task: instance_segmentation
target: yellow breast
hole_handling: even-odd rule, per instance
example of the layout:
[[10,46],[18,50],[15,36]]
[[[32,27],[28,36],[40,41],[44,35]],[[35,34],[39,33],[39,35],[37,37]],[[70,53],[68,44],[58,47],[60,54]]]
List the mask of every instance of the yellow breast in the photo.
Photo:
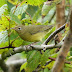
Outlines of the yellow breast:
[[42,38],[47,34],[44,32],[40,32],[32,35],[29,33],[23,34],[23,37],[22,35],[20,36],[23,40],[27,41],[34,42],[42,41]]

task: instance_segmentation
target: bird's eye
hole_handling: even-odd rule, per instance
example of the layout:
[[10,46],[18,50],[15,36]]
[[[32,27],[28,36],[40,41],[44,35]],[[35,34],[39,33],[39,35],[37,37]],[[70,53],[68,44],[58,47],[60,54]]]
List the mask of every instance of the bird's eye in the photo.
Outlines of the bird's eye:
[[18,30],[21,30],[21,27],[19,27]]

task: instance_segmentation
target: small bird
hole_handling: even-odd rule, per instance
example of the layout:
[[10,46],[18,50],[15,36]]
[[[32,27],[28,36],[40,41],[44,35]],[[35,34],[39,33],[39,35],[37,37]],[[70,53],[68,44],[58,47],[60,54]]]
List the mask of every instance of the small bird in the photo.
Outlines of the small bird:
[[26,26],[22,25],[19,25],[13,28],[19,35],[23,40],[31,42],[35,42],[42,41],[43,38],[54,25],[30,25]]

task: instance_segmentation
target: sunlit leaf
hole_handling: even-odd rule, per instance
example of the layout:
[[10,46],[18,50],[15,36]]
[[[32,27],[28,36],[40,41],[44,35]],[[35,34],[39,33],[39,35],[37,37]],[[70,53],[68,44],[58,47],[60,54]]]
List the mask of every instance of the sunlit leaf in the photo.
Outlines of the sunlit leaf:
[[8,35],[7,31],[1,31],[0,34],[0,45],[2,42],[6,42],[8,39]]
[[[0,24],[0,31],[2,31],[8,29],[9,29],[9,20],[8,22],[9,17],[7,16],[8,17],[2,16],[1,15]],[[8,19],[7,20],[7,18],[8,18]]]
[[61,0],[55,0],[53,1],[49,1],[45,2],[42,8],[42,15],[45,16],[46,16],[51,9],[55,6],[57,6],[55,5],[61,2]]
[[21,66],[20,71],[21,71],[26,68],[27,62],[22,65]]
[[45,0],[25,0],[28,4],[36,6],[40,6],[44,1],[47,1]]
[[7,4],[4,4],[0,9],[0,16],[4,14],[4,13],[7,9]]
[[8,1],[7,0],[8,9],[11,10],[11,9],[14,5]]
[[6,3],[6,0],[0,0],[0,7]]
[[22,6],[19,5],[16,9],[16,6],[14,6],[11,10],[12,13],[14,13],[14,15],[18,16],[20,13],[22,15],[26,10],[28,6],[27,4],[23,4]]
[[21,24],[21,23],[17,16],[12,13],[10,13],[11,20],[14,21],[16,22],[14,23],[20,24]]

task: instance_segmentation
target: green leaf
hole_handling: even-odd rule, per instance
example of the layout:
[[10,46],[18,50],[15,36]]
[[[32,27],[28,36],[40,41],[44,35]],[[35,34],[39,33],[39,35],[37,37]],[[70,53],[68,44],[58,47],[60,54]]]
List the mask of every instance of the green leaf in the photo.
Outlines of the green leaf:
[[[9,42],[8,41],[4,41],[6,42],[2,42],[0,45],[0,48],[1,48],[5,47],[9,45]],[[4,52],[6,52],[10,50],[7,48],[3,48],[5,49],[0,49],[0,55],[1,54]]]
[[72,51],[70,51],[70,55],[72,56]]
[[61,0],[55,0],[53,1],[49,1],[45,2],[42,8],[42,15],[45,16],[46,16],[51,9],[55,6],[57,6],[55,5],[61,2]]
[[55,31],[55,27],[54,26],[51,30],[50,29],[48,33],[45,37],[46,40],[52,32]]
[[68,67],[72,68],[72,65],[70,64],[65,64],[66,67]]
[[32,21],[29,19],[24,18],[24,19],[21,20],[21,23],[25,25],[28,24],[26,25],[31,24],[32,24]]
[[26,72],[31,72],[36,69],[39,64],[40,57],[41,55],[39,51],[33,50],[35,51],[29,51],[27,57],[27,65]]
[[25,0],[27,3],[28,4],[35,6],[41,6],[39,5],[43,4],[44,1],[47,1],[45,0]]
[[46,68],[45,67],[44,72],[49,72],[48,68]]
[[26,68],[27,62],[25,62],[25,63],[21,65],[20,70],[20,72],[24,69]]
[[7,4],[10,11],[11,9],[14,5],[8,1],[7,0]]
[[0,16],[4,14],[4,13],[7,9],[7,4],[4,4],[0,9]]
[[0,0],[0,7],[6,3],[6,0]]
[[[50,62],[48,65],[45,66],[49,69],[52,69],[53,66],[55,61]],[[50,72],[51,72],[51,71],[50,70]]]
[[26,11],[28,12],[31,17],[33,17],[33,16],[38,9],[38,6],[27,5],[29,6],[28,7]]
[[14,6],[11,10],[12,13],[14,13],[14,15],[18,16],[20,13],[22,15],[26,10],[28,7],[28,5],[27,4],[23,4],[22,6],[19,5],[16,9],[16,6]]
[[8,39],[8,35],[7,31],[1,31],[0,34],[0,45],[2,42],[6,42]]
[[12,21],[15,21],[15,23],[20,24],[21,24],[21,23],[17,16],[15,15],[11,12],[10,11],[10,16]]
[[[1,23],[0,27],[0,31],[6,31],[4,30],[9,29],[9,20],[8,22],[9,17],[7,15],[6,17],[2,15],[0,21],[0,25]],[[7,20],[7,18],[8,18],[8,19]]]
[[63,70],[65,71],[63,72],[72,72],[72,68],[65,67]]
[[33,18],[33,20],[38,20],[38,19],[41,15],[41,8],[40,8],[34,13]]
[[15,5],[16,5],[18,1],[21,1],[19,0],[8,0],[9,2]]
[[46,16],[51,9],[52,8],[56,5],[48,5],[44,4],[42,8],[42,15],[45,16]]
[[42,53],[40,60],[42,66],[45,65],[45,64],[48,59],[49,55],[49,51],[47,49],[46,51]]
[[72,48],[70,48],[70,56],[72,56]]

